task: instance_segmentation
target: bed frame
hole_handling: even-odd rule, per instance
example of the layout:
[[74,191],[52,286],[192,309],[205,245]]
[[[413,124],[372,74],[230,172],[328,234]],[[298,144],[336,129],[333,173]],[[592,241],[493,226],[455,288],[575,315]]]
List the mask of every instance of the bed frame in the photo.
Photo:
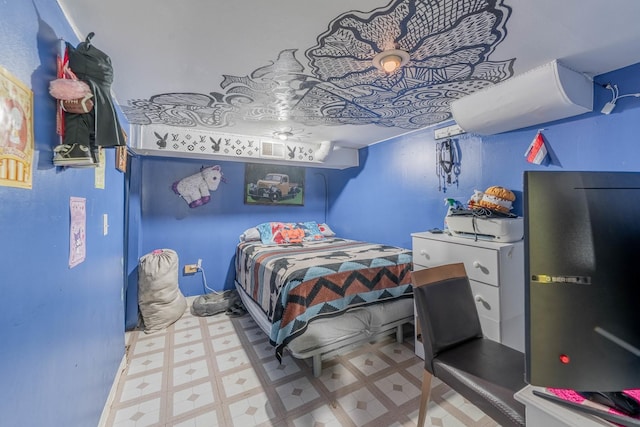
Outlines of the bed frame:
[[[314,377],[320,377],[322,370],[322,361],[340,354],[344,354],[350,350],[368,342],[374,342],[394,333],[397,342],[402,343],[404,339],[404,332],[403,325],[414,322],[413,311],[409,316],[403,317],[383,325],[379,329],[372,333],[365,333],[361,332],[349,334],[342,338],[335,340],[327,345],[321,345],[299,351],[295,351],[288,347],[289,354],[298,359],[311,359],[313,373]],[[262,311],[256,303],[251,299],[246,294],[239,283],[235,280],[235,285],[246,309],[264,333],[268,336],[270,324]],[[329,320],[341,322],[341,315]],[[385,304],[389,304],[397,301],[393,301]]]

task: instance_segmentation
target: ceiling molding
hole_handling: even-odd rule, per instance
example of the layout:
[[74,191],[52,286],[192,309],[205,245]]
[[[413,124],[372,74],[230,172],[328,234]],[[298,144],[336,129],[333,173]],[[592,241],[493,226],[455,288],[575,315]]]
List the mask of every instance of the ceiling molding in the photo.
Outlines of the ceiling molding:
[[296,165],[340,169],[358,166],[358,150],[336,146],[330,141],[314,142],[284,141],[273,138],[264,138],[198,129],[186,129],[163,125],[130,125],[130,148],[133,153],[145,156],[154,156],[203,159],[257,163]]

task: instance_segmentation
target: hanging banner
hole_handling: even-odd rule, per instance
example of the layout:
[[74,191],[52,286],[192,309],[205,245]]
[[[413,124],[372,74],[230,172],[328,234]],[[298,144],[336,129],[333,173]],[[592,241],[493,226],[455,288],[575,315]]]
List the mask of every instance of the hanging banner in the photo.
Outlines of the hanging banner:
[[541,131],[538,131],[534,139],[530,145],[525,153],[525,157],[529,163],[538,164],[542,164],[545,160],[547,156],[548,152],[545,143],[544,138]]

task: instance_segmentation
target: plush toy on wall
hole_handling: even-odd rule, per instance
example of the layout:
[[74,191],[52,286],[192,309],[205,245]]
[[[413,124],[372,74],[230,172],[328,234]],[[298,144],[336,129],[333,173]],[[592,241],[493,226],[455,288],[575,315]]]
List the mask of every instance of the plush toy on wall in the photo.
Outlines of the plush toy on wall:
[[220,166],[201,167],[200,172],[182,179],[173,183],[172,188],[174,192],[182,197],[186,201],[190,208],[193,208],[204,205],[210,201],[210,191],[216,191],[221,181],[225,182],[223,176]]

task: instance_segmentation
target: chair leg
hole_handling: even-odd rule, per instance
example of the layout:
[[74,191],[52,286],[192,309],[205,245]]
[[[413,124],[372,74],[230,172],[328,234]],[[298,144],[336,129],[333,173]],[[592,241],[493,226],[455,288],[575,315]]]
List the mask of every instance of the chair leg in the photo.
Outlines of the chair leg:
[[417,427],[422,427],[425,425],[427,408],[430,396],[432,376],[430,372],[425,369],[423,375],[422,390],[419,409],[419,414],[418,418]]

